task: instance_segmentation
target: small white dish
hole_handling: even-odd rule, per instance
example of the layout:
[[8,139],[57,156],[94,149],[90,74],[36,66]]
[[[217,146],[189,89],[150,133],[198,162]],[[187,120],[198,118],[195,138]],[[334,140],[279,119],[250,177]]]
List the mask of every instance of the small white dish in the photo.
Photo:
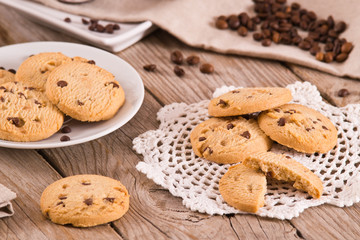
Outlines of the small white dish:
[[[45,25],[56,30],[64,32],[98,47],[114,52],[118,52],[130,46],[140,40],[145,36],[157,28],[150,21],[146,21],[141,23],[119,23],[120,27],[120,30],[115,30],[113,34],[101,33],[88,30],[89,25],[85,25],[81,22],[83,17],[60,11],[34,2],[23,0],[0,0],[0,4],[13,8],[20,12],[25,16],[34,21],[40,24]],[[100,21],[102,25],[114,22]],[[71,22],[69,23],[64,21],[65,18],[70,18]],[[84,18],[88,20],[90,18]]]
[[[125,93],[126,100],[124,104],[113,118],[108,120],[92,123],[81,122],[71,119],[65,122],[63,126],[68,126],[72,129],[71,133],[64,134],[59,132],[47,139],[35,142],[16,142],[0,140],[0,147],[27,149],[35,149],[52,148],[69,146],[93,140],[115,131],[129,121],[137,112],[142,104],[144,97],[144,85],[139,75],[133,67],[117,56],[97,48],[79,44],[60,42],[31,42],[0,47],[0,65],[6,69],[17,69],[22,62],[31,55],[43,52],[61,52],[69,57],[80,56],[90,60],[94,60],[96,64],[112,73],[123,88]],[[69,141],[61,142],[60,139],[63,134],[69,136],[71,140]]]

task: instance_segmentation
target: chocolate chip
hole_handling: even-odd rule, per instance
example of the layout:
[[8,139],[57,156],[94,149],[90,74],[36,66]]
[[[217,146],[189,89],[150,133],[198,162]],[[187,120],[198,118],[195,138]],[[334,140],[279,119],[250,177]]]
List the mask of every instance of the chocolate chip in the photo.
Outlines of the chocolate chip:
[[5,100],[1,95],[0,100],[2,102],[6,101]]
[[41,73],[42,74],[46,73],[48,70],[42,70]]
[[248,139],[250,139],[251,135],[249,131],[246,131],[241,134],[240,135],[245,138]]
[[306,128],[306,132],[307,130],[308,132],[311,131],[311,128]]
[[65,141],[70,141],[70,137],[66,135],[65,135],[61,137],[60,140],[60,141],[64,142]]
[[24,87],[24,89],[29,90],[35,90],[35,88],[33,87]]
[[200,62],[200,58],[199,57],[195,55],[192,55],[186,58],[186,62],[190,65],[196,65]]
[[114,202],[115,198],[111,198],[107,197],[108,198],[104,198],[104,200],[112,203]]
[[0,65],[0,70],[5,70],[5,68],[1,66]]
[[199,141],[205,141],[207,139],[204,137],[199,137]]
[[97,63],[93,60],[89,60],[87,63],[95,65]]
[[65,81],[61,80],[57,82],[57,86],[61,87],[62,88],[67,86],[69,84]]
[[219,98],[219,103],[218,101],[217,105],[222,105],[223,107],[227,106],[227,104],[224,100],[220,99]]
[[82,17],[82,22],[84,25],[88,25],[89,23],[89,21],[87,19],[83,18]]
[[280,111],[280,109],[276,108],[275,107],[274,111],[279,113]]
[[277,122],[278,126],[284,126],[286,122],[285,118],[280,118]]
[[21,92],[18,93],[18,94],[20,98],[23,97],[25,99],[27,99],[25,95]]
[[89,182],[82,182],[82,185],[91,185],[91,183]]
[[80,106],[83,106],[85,104],[79,100],[77,100],[77,104]]
[[229,130],[234,128],[234,125],[232,123],[228,123],[230,124],[227,124],[227,129]]
[[152,64],[146,64],[148,65],[144,65],[143,68],[145,70],[149,72],[154,72],[156,70],[157,66],[158,65]]
[[345,89],[341,89],[339,90],[337,95],[340,97],[345,97],[351,94],[350,93],[348,90],[344,88]]
[[23,119],[16,117],[9,117],[6,119],[12,123],[12,124],[19,128],[20,127],[24,126],[25,122]]
[[322,128],[325,130],[330,130],[325,126],[323,124]]
[[12,69],[8,69],[8,71],[14,74],[16,74],[16,70]]
[[206,147],[204,150],[205,151],[203,152],[208,151],[210,155],[211,153],[212,155],[213,151],[210,147]]
[[181,77],[185,75],[185,73],[184,69],[178,66],[175,66],[174,68],[174,72],[177,76]]
[[70,23],[71,21],[72,20],[68,17],[67,16],[64,20],[65,22]]
[[56,206],[63,204],[64,204],[63,201],[61,201],[57,203]]
[[235,90],[233,91],[231,92],[233,93],[239,93],[240,91]]
[[291,157],[289,156],[285,156],[286,158],[291,159]]
[[181,65],[183,61],[183,55],[179,50],[175,50],[177,51],[172,52],[170,56],[171,61],[175,63],[176,64]]
[[[107,86],[111,84],[112,86],[113,84],[113,88],[119,88],[119,84],[115,82],[108,82],[110,83],[106,83],[105,86]],[[79,103],[79,105],[80,105],[80,104]]]
[[61,200],[64,200],[68,198],[65,196],[59,196],[60,201]]
[[72,131],[70,127],[68,126],[66,126],[61,129],[61,133],[70,133]]
[[87,198],[89,199],[85,199],[84,202],[87,206],[89,206],[93,204],[93,199],[91,198]]
[[214,72],[214,67],[213,65],[208,63],[205,63],[200,66],[200,70],[201,72],[206,74],[210,74]]

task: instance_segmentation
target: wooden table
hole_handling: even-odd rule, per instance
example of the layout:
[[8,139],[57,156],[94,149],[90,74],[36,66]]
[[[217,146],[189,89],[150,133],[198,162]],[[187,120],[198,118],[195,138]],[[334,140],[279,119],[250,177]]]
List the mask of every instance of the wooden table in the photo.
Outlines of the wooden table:
[[[163,31],[158,30],[140,42],[125,50],[117,55],[130,63],[140,74],[144,82],[146,91],[143,105],[134,118],[120,129],[102,138],[86,143],[74,146],[55,149],[31,150],[0,149],[0,182],[17,193],[17,198],[13,202],[15,212],[14,216],[0,219],[0,239],[190,239],[360,239],[360,204],[355,204],[351,207],[343,208],[325,205],[305,210],[300,216],[289,221],[284,221],[250,215],[220,216],[211,216],[191,211],[183,206],[180,198],[174,197],[166,190],[157,185],[135,169],[135,165],[144,158],[136,154],[132,148],[132,140],[141,133],[153,129],[157,129],[159,124],[156,119],[156,113],[162,106],[175,102],[193,103],[210,97],[215,88],[225,85],[252,87],[267,86],[285,86],[296,81],[309,81],[317,86],[326,100],[338,106],[342,106],[348,103],[360,103],[360,81],[336,77],[306,68],[281,62],[244,57],[224,55],[192,48],[185,45]],[[76,174],[100,174],[120,180],[128,189],[131,195],[130,209],[121,219],[109,224],[83,229],[53,224],[41,215],[39,201],[42,192],[47,186],[58,179]],[[13,10],[0,6],[0,46],[31,41],[55,41],[80,42],[75,39],[29,21]],[[186,75],[180,79],[173,72],[174,65],[169,60],[170,52],[179,48],[185,55],[196,54],[204,61],[212,63],[216,70],[214,74],[208,75],[200,73],[198,67],[185,67]],[[143,71],[143,64],[155,63],[159,69],[154,73]],[[351,95],[344,98],[337,97],[337,91],[342,88],[350,89]]]

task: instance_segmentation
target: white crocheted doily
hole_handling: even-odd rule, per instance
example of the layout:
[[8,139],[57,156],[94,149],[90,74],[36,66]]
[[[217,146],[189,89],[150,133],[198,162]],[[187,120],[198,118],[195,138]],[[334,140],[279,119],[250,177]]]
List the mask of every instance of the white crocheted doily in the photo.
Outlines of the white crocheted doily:
[[[159,129],[146,132],[133,140],[134,148],[138,153],[144,155],[144,160],[135,167],[156,183],[169,190],[172,195],[182,198],[184,205],[194,211],[210,214],[220,214],[243,213],[226,204],[219,192],[218,184],[220,179],[231,165],[220,165],[198,157],[193,152],[189,138],[191,130],[197,125],[208,118],[207,106],[210,100],[205,100],[200,102],[188,105],[181,103],[175,103],[165,106],[158,112],[157,117],[160,122]],[[292,102],[302,104],[317,110],[329,118],[336,126],[338,130],[338,140],[336,148],[325,154],[304,154],[275,143],[270,151],[277,152],[284,152],[306,166],[319,176],[323,183],[324,193],[320,199],[312,199],[307,193],[294,189],[291,184],[268,180],[267,191],[265,198],[265,205],[255,214],[257,215],[281,219],[290,219],[299,215],[304,209],[326,203],[342,207],[351,205],[359,201],[360,193],[360,104],[353,104],[340,108],[329,105],[323,101],[315,86],[308,83],[297,82],[286,87],[291,90],[293,97]],[[231,90],[236,87],[223,87],[215,91],[214,97]]]

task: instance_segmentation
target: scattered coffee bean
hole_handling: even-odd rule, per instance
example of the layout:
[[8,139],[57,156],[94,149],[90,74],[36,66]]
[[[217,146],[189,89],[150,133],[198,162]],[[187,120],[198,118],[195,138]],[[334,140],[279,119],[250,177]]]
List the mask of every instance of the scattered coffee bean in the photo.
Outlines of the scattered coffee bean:
[[336,62],[340,62],[339,63],[343,62],[348,58],[348,54],[346,53],[341,53],[335,57]]
[[70,133],[71,132],[71,128],[68,126],[66,126],[61,129],[61,133]]
[[341,47],[341,52],[344,53],[350,53],[353,48],[353,46],[351,42],[348,42],[344,43]]
[[253,39],[256,41],[260,41],[264,38],[263,37],[262,33],[254,33],[253,35]]
[[227,21],[229,28],[233,30],[237,30],[237,29],[240,25],[240,21],[238,17],[239,16],[233,15],[229,17]]
[[201,72],[206,74],[210,74],[214,72],[214,67],[213,65],[208,63],[205,63],[200,66],[200,70]]
[[68,17],[67,16],[64,20],[65,22],[70,23],[71,21],[72,20]]
[[266,47],[271,45],[271,41],[272,43],[271,39],[265,38],[267,39],[263,39],[262,42],[262,46],[266,46]]
[[324,53],[320,51],[318,53],[317,51],[315,58],[316,56],[316,60],[321,61],[325,60],[324,59]]
[[325,52],[324,58],[324,62],[329,63],[333,61],[333,56],[334,56],[333,52],[327,52],[326,54]]
[[184,69],[178,66],[175,66],[174,68],[174,72],[177,76],[181,77],[185,75],[185,73]]
[[114,32],[113,25],[111,24],[109,24],[105,26],[105,32],[111,34]]
[[248,29],[246,27],[242,26],[240,27],[239,27],[237,31],[240,36],[247,36],[248,32]]
[[176,50],[177,51],[172,52],[170,57],[171,61],[175,63],[176,64],[181,65],[183,61],[183,55],[180,51]]
[[115,23],[114,25],[113,23],[113,29],[116,30],[120,30],[120,25]]
[[65,141],[70,141],[70,137],[66,135],[65,135],[61,137],[60,140],[60,141],[64,142]]
[[351,94],[350,93],[347,89],[341,89],[339,90],[337,95],[340,97],[345,97]]
[[216,27],[216,28],[221,29],[227,29],[228,27],[228,22],[227,24],[226,20],[222,19],[217,19],[215,23]]
[[82,22],[84,25],[88,25],[90,23],[87,19],[83,18],[82,17]]
[[158,65],[152,64],[146,64],[148,65],[144,65],[143,68],[145,70],[149,72],[154,72],[156,70],[157,66]]
[[190,65],[196,65],[200,62],[200,58],[199,57],[195,55],[192,55],[186,58],[186,62]]

